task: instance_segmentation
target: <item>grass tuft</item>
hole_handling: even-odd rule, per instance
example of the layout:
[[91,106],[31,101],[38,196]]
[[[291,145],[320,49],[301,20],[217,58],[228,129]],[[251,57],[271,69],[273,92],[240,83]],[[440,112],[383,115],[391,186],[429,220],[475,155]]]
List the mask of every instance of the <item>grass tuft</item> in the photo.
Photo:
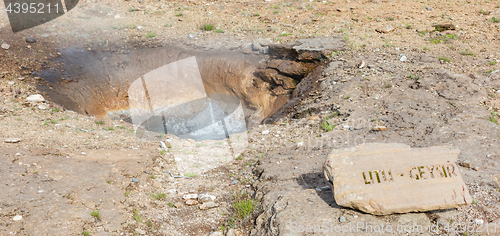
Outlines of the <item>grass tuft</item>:
[[447,63],[451,62],[451,59],[448,58],[443,56],[439,56],[441,57],[438,57],[438,59],[444,61],[445,62],[449,62]]
[[242,220],[249,216],[255,209],[258,204],[258,202],[254,200],[248,199],[246,200],[240,200],[233,204],[233,208],[237,217]]
[[203,25],[201,29],[205,31],[212,31],[215,27],[213,24],[207,23]]
[[97,210],[93,210],[93,212],[91,212],[91,216],[93,216],[96,220],[100,220],[101,218],[100,212]]

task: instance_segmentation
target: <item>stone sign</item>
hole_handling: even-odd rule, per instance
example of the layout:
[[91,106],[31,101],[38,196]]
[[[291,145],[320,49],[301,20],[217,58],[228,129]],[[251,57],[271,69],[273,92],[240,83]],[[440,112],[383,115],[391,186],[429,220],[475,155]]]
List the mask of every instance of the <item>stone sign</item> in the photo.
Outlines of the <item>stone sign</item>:
[[377,215],[383,215],[395,213],[418,212],[440,209],[456,208],[458,206],[471,203],[472,199],[456,165],[459,149],[444,146],[423,148],[412,148],[406,144],[390,143],[369,143],[352,148],[332,150],[324,165],[325,176],[332,185],[332,189],[337,205],[353,208],[365,212]]

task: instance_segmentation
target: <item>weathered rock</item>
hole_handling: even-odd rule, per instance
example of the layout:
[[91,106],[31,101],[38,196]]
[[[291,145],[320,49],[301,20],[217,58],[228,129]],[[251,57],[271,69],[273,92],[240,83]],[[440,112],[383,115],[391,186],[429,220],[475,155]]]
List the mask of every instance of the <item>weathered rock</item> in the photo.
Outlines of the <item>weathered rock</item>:
[[198,198],[198,194],[187,194],[183,196],[184,201],[185,200],[192,199],[196,199]]
[[203,204],[199,206],[200,210],[205,210],[218,207],[219,205],[213,202],[207,202],[203,203]]
[[202,203],[214,201],[216,198],[215,196],[206,194],[200,194],[198,197],[198,201]]
[[297,41],[292,44],[274,44],[269,46],[269,52],[272,56],[277,58],[296,59],[302,61],[317,61],[330,56],[332,52],[341,51],[346,51],[347,43],[343,37],[316,37],[318,38],[302,39]]
[[191,199],[187,200],[185,202],[186,205],[190,206],[199,204],[200,203],[196,200]]
[[252,43],[251,46],[253,51],[260,51],[262,48],[262,46],[258,43]]
[[7,50],[10,48],[10,45],[5,43],[2,43],[1,46],[2,49]]
[[387,130],[387,127],[383,126],[377,126],[373,127],[373,130],[376,131],[383,131]]
[[329,156],[324,165],[324,173],[326,177],[333,185],[334,196],[337,204],[342,206],[356,209],[376,215],[383,215],[395,213],[422,212],[431,210],[455,208],[461,205],[471,203],[472,199],[455,163],[460,150],[456,148],[445,147],[411,148],[407,145],[395,143],[390,144],[378,143],[370,143],[351,148],[334,150]]
[[500,173],[499,173],[494,176],[497,184],[497,187],[500,188]]
[[174,207],[179,208],[183,207],[185,205],[181,202],[176,202],[175,204],[174,202]]
[[434,27],[436,31],[440,31],[441,33],[441,31],[450,30],[455,30],[459,27],[457,25],[451,24],[436,24],[432,26]]
[[22,220],[23,217],[21,215],[17,215],[13,217],[13,221],[18,221]]
[[297,62],[284,60],[273,60],[269,62],[268,67],[276,69],[280,72],[289,76],[294,77],[303,77],[308,74],[310,70],[302,64]]
[[297,83],[295,80],[289,77],[279,74],[277,70],[273,69],[259,69],[254,73],[258,76],[263,80],[268,83],[281,85],[286,89],[292,89],[296,87]]
[[31,95],[28,97],[27,97],[26,101],[29,102],[44,102],[45,100],[43,96],[39,94],[34,94],[36,95]]
[[25,41],[28,43],[35,43],[37,41],[36,38],[30,36],[26,36],[28,37],[25,37]]
[[136,234],[143,235],[147,233],[144,231],[144,230],[137,228],[134,230]]
[[376,31],[380,33],[389,33],[395,30],[393,26],[391,25],[385,25],[385,26],[381,28],[377,28]]
[[223,232],[217,231],[216,232],[212,232],[208,235],[211,236],[224,236]]
[[469,161],[464,161],[460,163],[461,166],[467,168],[471,168],[471,165]]
[[231,229],[227,232],[226,236],[240,236],[244,234],[240,231],[235,229]]
[[6,143],[19,143],[21,140],[22,139],[16,138],[8,138],[3,141]]

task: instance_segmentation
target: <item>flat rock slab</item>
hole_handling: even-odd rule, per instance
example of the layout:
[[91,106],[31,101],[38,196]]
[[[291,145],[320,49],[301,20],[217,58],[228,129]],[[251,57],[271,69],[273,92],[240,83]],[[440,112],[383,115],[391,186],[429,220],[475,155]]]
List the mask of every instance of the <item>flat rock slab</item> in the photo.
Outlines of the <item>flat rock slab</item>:
[[406,144],[392,143],[370,143],[351,148],[334,150],[328,157],[323,167],[325,176],[332,184],[332,189],[337,205],[357,209],[364,212],[377,215],[385,215],[394,213],[421,212],[433,210],[455,208],[461,205],[471,203],[472,199],[455,163],[460,152],[458,148],[453,148],[444,146],[423,148],[412,148]]

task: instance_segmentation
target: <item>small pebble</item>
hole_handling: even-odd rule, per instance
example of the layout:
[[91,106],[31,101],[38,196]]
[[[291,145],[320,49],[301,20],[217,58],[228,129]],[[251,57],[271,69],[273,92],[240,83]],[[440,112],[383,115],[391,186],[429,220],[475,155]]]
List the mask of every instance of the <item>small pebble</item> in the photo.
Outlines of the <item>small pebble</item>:
[[402,62],[403,62],[407,61],[407,57],[406,56],[402,56],[400,60]]
[[28,37],[25,37],[25,41],[28,43],[35,43],[37,41],[36,38],[30,36],[26,36]]
[[139,182],[138,179],[134,178],[132,178],[132,182],[137,183]]
[[269,134],[270,131],[269,130],[265,130],[263,131],[262,132],[263,135]]
[[22,220],[22,216],[20,215],[16,215],[15,217],[14,215],[13,221],[17,221]]
[[239,183],[239,180],[233,180],[230,185],[234,185]]
[[339,219],[339,222],[344,223],[346,222],[346,218],[343,216],[342,215]]
[[5,50],[7,50],[11,47],[9,46],[11,45],[5,43],[1,44],[1,48]]

